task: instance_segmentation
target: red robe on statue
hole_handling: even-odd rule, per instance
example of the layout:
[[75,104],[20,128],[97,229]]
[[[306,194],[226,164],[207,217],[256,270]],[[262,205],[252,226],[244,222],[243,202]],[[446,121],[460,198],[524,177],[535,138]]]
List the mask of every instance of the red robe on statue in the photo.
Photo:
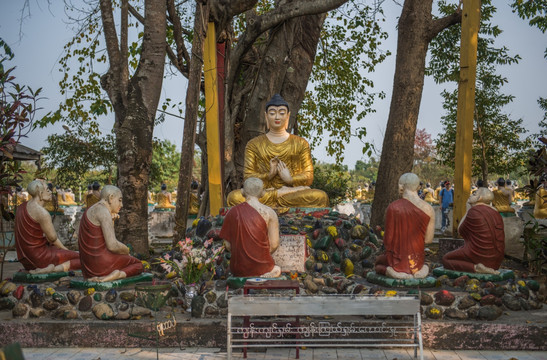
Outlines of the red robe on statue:
[[87,209],[83,215],[80,224],[78,237],[79,245],[80,258],[82,266],[82,271],[84,278],[98,277],[108,275],[115,270],[119,270],[125,272],[128,277],[139,275],[144,270],[143,265],[140,260],[130,255],[116,254],[107,249],[106,244],[101,227],[94,224],[87,218]]
[[384,244],[386,251],[384,255],[378,257],[376,261],[376,272],[385,275],[387,266],[391,266],[395,271],[409,274],[413,274],[420,270],[423,266],[425,261],[425,234],[431,217],[408,200],[403,198],[391,203],[387,209],[386,216]]
[[275,264],[270,252],[270,248],[267,224],[259,213],[251,206],[246,201],[232,208],[226,216],[219,236],[231,244],[231,250],[230,269],[234,276],[242,277],[259,276],[272,270]]
[[460,234],[465,240],[464,246],[448,253],[443,258],[443,268],[459,271],[474,273],[474,265],[480,263],[495,270],[499,268],[504,257],[505,243],[504,225],[503,220],[498,211],[488,206],[476,205],[471,208],[467,213],[463,222],[460,226],[458,230]]
[[68,250],[60,249],[50,244],[46,238],[41,228],[40,224],[30,217],[27,208],[28,202],[25,202],[16,209],[15,230],[16,248],[18,259],[26,270],[33,270],[39,268],[44,268],[51,264],[58,265],[70,260],[70,270],[76,270],[80,269],[80,260],[78,252]]

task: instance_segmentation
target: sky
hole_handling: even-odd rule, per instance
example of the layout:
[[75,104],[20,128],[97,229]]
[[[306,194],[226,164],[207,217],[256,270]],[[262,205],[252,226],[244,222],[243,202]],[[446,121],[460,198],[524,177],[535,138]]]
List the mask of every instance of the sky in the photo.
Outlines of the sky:
[[[6,41],[16,56],[7,66],[16,66],[15,75],[18,83],[27,85],[34,89],[42,87],[44,97],[38,105],[43,109],[36,115],[40,117],[49,111],[54,111],[63,99],[58,84],[61,79],[58,62],[62,54],[63,47],[74,35],[63,10],[63,1],[54,1],[48,6],[46,1],[30,0],[31,12],[20,27],[22,1],[0,0],[4,16],[0,26],[0,37]],[[523,59],[517,64],[503,67],[499,71],[508,78],[508,83],[501,91],[515,96],[515,101],[504,109],[514,119],[522,118],[524,128],[533,133],[538,132],[538,124],[543,115],[537,103],[539,97],[547,97],[547,61],[544,57],[544,52],[547,47],[547,35],[532,27],[512,13],[507,0],[495,1],[498,8],[496,22],[504,31],[495,44],[507,46],[512,54],[518,53]],[[384,2],[385,21],[384,30],[390,35],[381,48],[391,51],[392,55],[376,68],[375,72],[367,75],[375,84],[374,92],[385,91],[386,98],[375,102],[373,106],[378,111],[354,126],[366,126],[367,132],[366,141],[381,149],[390,106],[394,72],[397,36],[396,24],[402,8],[394,2],[390,0]],[[441,91],[451,85],[436,85],[431,77],[426,76],[417,128],[424,128],[435,138],[442,129],[440,120],[443,113]],[[155,128],[153,136],[173,142],[179,151],[182,143],[183,119],[167,116],[165,122]],[[62,123],[34,131],[21,143],[38,150],[47,145],[47,135],[64,133]],[[168,94],[180,94],[178,101],[184,102],[187,83],[181,76],[164,80],[163,98]],[[362,143],[356,138],[346,145],[344,164],[353,169],[357,160],[367,160],[362,154]],[[324,143],[312,151],[314,157],[324,162],[335,162],[334,158],[327,156]],[[109,134],[113,123],[113,113],[100,124],[101,131]]]

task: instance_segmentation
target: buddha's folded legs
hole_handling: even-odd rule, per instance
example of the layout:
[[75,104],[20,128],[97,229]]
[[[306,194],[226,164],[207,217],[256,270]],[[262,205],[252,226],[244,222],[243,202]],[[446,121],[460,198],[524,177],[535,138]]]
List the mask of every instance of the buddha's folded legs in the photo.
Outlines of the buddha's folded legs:
[[[279,197],[277,195],[277,190],[270,190],[266,191],[264,196],[259,199],[261,203],[274,208],[277,207],[309,207],[313,208],[326,207],[329,205],[329,200],[327,195],[324,191],[316,189],[307,189],[303,190],[292,192]],[[245,200],[240,190],[235,190],[230,192],[227,198],[227,202],[228,206],[234,206],[244,202]]]

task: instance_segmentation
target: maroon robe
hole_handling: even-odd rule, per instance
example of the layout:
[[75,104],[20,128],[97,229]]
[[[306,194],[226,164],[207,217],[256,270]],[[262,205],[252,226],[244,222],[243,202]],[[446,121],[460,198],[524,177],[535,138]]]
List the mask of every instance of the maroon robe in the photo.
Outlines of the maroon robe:
[[376,272],[385,275],[387,266],[391,266],[395,271],[409,274],[413,274],[420,270],[423,266],[425,261],[425,234],[431,217],[408,200],[403,198],[391,203],[387,209],[386,216],[384,244],[386,251],[384,255],[377,258],[376,263]]
[[16,212],[15,227],[16,250],[19,262],[23,265],[26,270],[32,270],[40,268],[44,268],[51,264],[56,265],[60,265],[70,260],[70,270],[76,270],[80,269],[80,260],[78,252],[67,250],[57,248],[50,243],[45,236],[39,223],[32,219],[28,212],[27,208],[28,202],[25,202],[18,207]]
[[242,277],[259,276],[272,270],[275,264],[270,252],[270,248],[267,224],[261,215],[251,206],[246,202],[231,208],[226,216],[219,237],[231,243],[231,248],[230,269],[234,276]]
[[130,255],[116,254],[108,250],[101,227],[94,224],[87,218],[87,209],[81,218],[78,237],[80,257],[82,267],[82,271],[84,278],[99,277],[108,275],[115,270],[119,270],[125,272],[128,277],[139,275],[144,270],[143,265],[140,260]]
[[495,270],[499,268],[504,257],[505,243],[504,225],[503,220],[498,211],[488,206],[477,205],[472,207],[467,213],[463,222],[460,226],[458,230],[460,234],[465,240],[464,246],[446,254],[443,258],[443,264],[446,269],[475,273],[474,265],[480,263]]

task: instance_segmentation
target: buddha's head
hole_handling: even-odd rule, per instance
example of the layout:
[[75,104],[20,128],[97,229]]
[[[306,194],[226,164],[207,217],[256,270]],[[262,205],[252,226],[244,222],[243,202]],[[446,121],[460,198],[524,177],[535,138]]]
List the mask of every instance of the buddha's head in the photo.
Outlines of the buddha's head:
[[110,209],[111,213],[117,214],[121,209],[123,205],[122,200],[122,194],[121,190],[117,187],[112,185],[105,185],[101,191],[101,200],[104,200],[107,205]]
[[290,116],[289,105],[279,94],[275,94],[266,104],[265,116],[268,130],[278,131],[287,129]]
[[33,181],[27,186],[28,193],[34,198],[38,198],[44,201],[48,201],[52,199],[52,194],[50,190],[43,180],[37,179]]
[[401,176],[399,180],[399,193],[402,195],[404,191],[408,191],[415,192],[417,191],[419,186],[420,186],[420,182],[419,178],[416,174],[412,173],[406,173],[402,175]]
[[479,187],[475,192],[475,193],[470,196],[468,200],[468,203],[472,206],[476,205],[480,203],[489,205],[494,199],[494,195],[492,191],[485,187]]
[[263,182],[261,179],[252,177],[245,180],[242,191],[242,195],[247,199],[250,197],[254,197],[259,198],[263,196],[264,194],[263,186]]

